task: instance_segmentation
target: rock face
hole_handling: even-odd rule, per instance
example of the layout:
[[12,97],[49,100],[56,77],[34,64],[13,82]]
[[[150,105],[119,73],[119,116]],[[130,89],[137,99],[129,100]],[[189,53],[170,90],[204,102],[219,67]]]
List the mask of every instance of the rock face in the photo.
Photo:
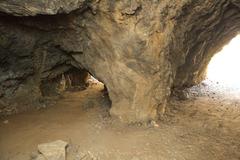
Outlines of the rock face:
[[38,150],[41,154],[38,157],[38,159],[49,160],[65,160],[66,155],[65,151],[67,144],[67,143],[61,140],[58,140],[50,143],[46,143],[38,145]]
[[210,0],[206,1],[201,1],[194,3],[190,3],[186,9],[185,7],[185,15],[179,18],[177,23],[182,24],[178,27],[177,27],[174,33],[175,41],[172,51],[176,55],[174,62],[175,66],[177,66],[176,75],[175,79],[174,86],[182,88],[194,85],[202,81],[205,77],[207,66],[213,55],[222,49],[222,47],[226,44],[239,33],[240,21],[239,22],[240,10],[239,5],[240,1],[232,0],[227,0],[215,1]]
[[46,0],[23,0],[19,1],[13,0],[2,0],[0,3],[0,11],[5,13],[10,14],[17,16],[30,16],[41,15],[53,15],[61,13],[68,13],[74,10],[81,9],[84,7],[84,2],[85,4],[86,0],[50,0],[52,1]]
[[[2,92],[0,96],[15,98],[21,88],[31,89],[37,91],[42,80],[52,79],[74,67],[85,69],[106,85],[112,102],[111,115],[129,123],[134,122],[153,120],[163,115],[171,89],[182,89],[200,82],[204,78],[206,67],[213,55],[238,33],[240,26],[240,3],[236,0],[201,0],[197,1],[191,0],[182,1],[156,0],[147,1],[143,0],[119,1],[105,0],[87,1],[75,0],[67,1],[63,0],[45,1],[35,1],[20,3],[6,0],[0,3],[0,10],[3,14],[0,19],[0,54],[1,66],[0,87]],[[27,17],[30,15],[35,17]]]

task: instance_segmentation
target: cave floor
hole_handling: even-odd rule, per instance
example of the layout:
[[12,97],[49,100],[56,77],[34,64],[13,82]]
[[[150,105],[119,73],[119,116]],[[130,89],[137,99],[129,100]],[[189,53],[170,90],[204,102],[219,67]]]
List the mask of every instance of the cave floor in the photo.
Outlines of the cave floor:
[[28,160],[37,150],[37,144],[54,141],[59,139],[67,141],[69,145],[67,149],[67,160],[86,160],[90,159],[99,160],[240,160],[240,100],[237,98],[232,98],[217,96],[217,93],[211,92],[202,95],[194,96],[184,101],[179,101],[173,98],[170,105],[171,110],[167,114],[166,118],[158,122],[159,127],[154,127],[150,125],[123,125],[111,119],[108,114],[109,103],[101,91],[101,87],[96,85],[80,92],[66,92],[63,97],[54,106],[35,111],[31,111],[20,114],[7,117],[8,123],[3,123],[3,118],[0,127],[0,160]]

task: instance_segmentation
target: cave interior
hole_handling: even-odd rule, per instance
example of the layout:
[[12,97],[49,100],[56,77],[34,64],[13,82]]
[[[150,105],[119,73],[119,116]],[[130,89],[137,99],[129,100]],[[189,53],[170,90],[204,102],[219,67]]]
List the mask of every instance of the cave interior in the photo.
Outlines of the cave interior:
[[[240,142],[238,137],[240,133],[240,87],[238,71],[240,66],[237,66],[239,58],[240,42],[240,0],[201,0],[197,1],[191,0],[183,1],[155,0],[151,1],[137,0],[126,1],[96,0],[56,0],[49,2],[43,0],[18,2],[10,0],[0,1],[0,117],[3,122],[0,126],[0,140],[11,132],[14,126],[23,125],[24,117],[32,122],[31,115],[34,115],[40,119],[36,123],[43,117],[47,120],[49,116],[54,116],[54,111],[62,116],[70,119],[66,121],[74,124],[72,117],[85,121],[83,128],[87,126],[88,122],[85,118],[92,114],[97,117],[105,117],[101,119],[90,119],[89,124],[98,122],[107,126],[119,124],[118,129],[124,130],[128,127],[153,127],[163,130],[168,124],[189,127],[206,127],[202,134],[198,131],[198,136],[209,137],[217,135],[204,158],[215,159],[230,159],[237,160],[240,156],[239,148]],[[197,151],[198,146],[193,144],[196,148],[190,153],[187,148],[182,152],[175,148],[180,154],[172,155],[163,153],[162,158],[168,159],[181,157],[181,152],[187,158],[199,160],[205,149]],[[10,141],[5,141],[10,151],[8,155],[0,141],[0,159],[17,158],[14,150]],[[122,158],[138,160],[138,155],[134,153],[128,153]],[[57,137],[62,137],[50,129],[46,129]],[[148,159],[161,159],[160,152],[156,156]],[[54,128],[54,121],[51,117],[48,122]],[[133,131],[131,129],[125,133],[131,135]],[[59,124],[64,124],[63,119],[59,120]],[[15,136],[10,133],[8,140]],[[40,132],[42,128],[37,128],[35,132]],[[89,133],[94,137],[95,130]],[[220,144],[222,134],[224,142]],[[205,145],[211,145],[201,139]],[[125,144],[121,142],[120,146],[124,148]],[[150,151],[142,155],[147,157]],[[214,132],[220,128],[219,134]],[[105,144],[98,142],[100,147]],[[156,138],[162,135],[152,135]],[[26,146],[22,149],[30,150]],[[164,148],[172,151],[173,148]],[[24,128],[17,127],[20,131]],[[194,133],[194,129],[188,132]],[[190,124],[185,123],[192,120]],[[181,143],[176,146],[185,145]],[[226,141],[232,144],[224,143]]]

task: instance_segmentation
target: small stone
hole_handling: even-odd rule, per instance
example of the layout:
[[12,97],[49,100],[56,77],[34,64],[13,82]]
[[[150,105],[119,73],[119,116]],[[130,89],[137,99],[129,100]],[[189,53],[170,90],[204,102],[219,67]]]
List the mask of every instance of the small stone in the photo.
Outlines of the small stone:
[[35,159],[32,160],[46,160],[44,157],[44,155],[43,157],[40,153]]
[[157,121],[151,121],[151,126],[156,127],[156,128],[160,126],[155,122]]
[[33,160],[37,159],[37,158],[39,154],[36,152],[32,152],[30,155],[30,159]]
[[8,120],[4,120],[3,122],[4,124],[8,124],[10,122]]
[[46,159],[47,160],[65,160],[65,151],[67,144],[68,143],[61,140],[58,140],[50,143],[46,143],[38,145],[38,150]]

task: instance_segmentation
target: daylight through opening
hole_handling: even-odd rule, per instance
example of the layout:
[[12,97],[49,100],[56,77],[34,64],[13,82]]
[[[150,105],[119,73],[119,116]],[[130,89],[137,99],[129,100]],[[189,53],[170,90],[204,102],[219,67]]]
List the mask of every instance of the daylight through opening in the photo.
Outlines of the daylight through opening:
[[239,75],[240,64],[239,59],[240,61],[240,52],[239,54],[240,46],[240,35],[238,35],[230,41],[230,43],[224,47],[221,51],[214,56],[211,60],[208,67],[207,76],[208,80],[212,81],[225,86],[237,89],[240,89],[240,73]]

